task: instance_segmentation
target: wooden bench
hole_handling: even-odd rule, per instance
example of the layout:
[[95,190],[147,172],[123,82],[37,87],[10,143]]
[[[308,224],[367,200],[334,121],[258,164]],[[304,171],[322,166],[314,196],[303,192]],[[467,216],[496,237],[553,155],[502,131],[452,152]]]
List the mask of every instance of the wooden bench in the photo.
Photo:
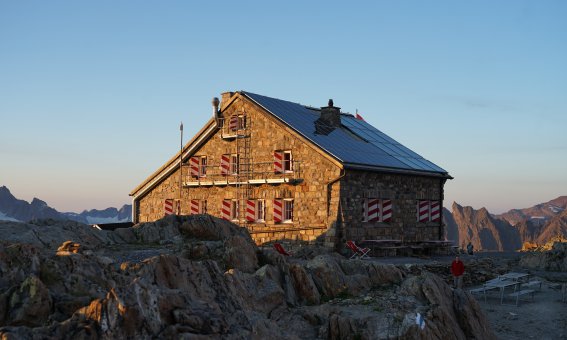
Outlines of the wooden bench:
[[533,301],[535,290],[531,289],[525,289],[509,294],[510,297],[516,297],[516,306],[520,305],[519,304],[519,297],[525,295],[531,295],[532,301]]

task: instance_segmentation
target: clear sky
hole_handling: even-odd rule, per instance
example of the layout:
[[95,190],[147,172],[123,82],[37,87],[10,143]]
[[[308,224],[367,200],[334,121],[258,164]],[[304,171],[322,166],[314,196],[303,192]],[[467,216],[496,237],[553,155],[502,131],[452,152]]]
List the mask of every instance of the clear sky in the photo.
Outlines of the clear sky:
[[345,111],[361,113],[369,123],[448,171],[456,178],[446,184],[446,204],[457,203],[496,212],[525,207],[567,194],[567,1],[134,1],[0,1],[0,185],[6,185],[17,197],[28,200],[38,197],[62,212],[121,205],[130,202],[129,192],[168,159],[179,149],[179,122],[184,121],[186,142],[211,117],[210,98],[228,90],[244,90],[314,106],[325,106],[329,97]]

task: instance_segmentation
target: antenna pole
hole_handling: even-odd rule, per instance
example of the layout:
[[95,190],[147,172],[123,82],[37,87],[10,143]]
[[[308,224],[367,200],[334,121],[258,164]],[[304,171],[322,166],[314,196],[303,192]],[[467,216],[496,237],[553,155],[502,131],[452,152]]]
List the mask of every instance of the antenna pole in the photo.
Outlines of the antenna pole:
[[180,128],[180,156],[179,162],[180,160],[179,169],[180,177],[179,196],[179,201],[177,209],[178,211],[178,215],[182,214],[181,213],[181,208],[182,188],[182,161],[183,141],[183,124],[181,121]]

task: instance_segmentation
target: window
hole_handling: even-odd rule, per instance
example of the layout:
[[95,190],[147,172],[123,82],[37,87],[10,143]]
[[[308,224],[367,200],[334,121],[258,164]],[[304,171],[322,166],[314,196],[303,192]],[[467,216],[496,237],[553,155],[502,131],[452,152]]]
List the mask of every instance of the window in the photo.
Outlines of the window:
[[292,158],[291,151],[284,151],[283,154],[283,168],[284,172],[292,172]]
[[174,207],[174,199],[165,199],[164,202],[164,214],[165,216],[173,214],[176,211]]
[[255,220],[258,222],[263,222],[265,219],[265,201],[263,200],[258,200],[256,201],[255,214]]
[[230,173],[233,175],[237,175],[239,170],[239,158],[237,154],[234,154],[230,155]]
[[288,223],[292,222],[293,218],[293,200],[291,199],[286,199],[285,201],[284,199],[283,214],[283,221],[284,223]]
[[236,200],[231,200],[231,210],[230,219],[233,220],[238,220],[238,201]]
[[362,211],[362,221],[367,222],[384,222],[386,223],[391,222],[392,214],[392,200],[387,199],[367,198],[363,200]]
[[275,223],[292,223],[293,219],[293,210],[294,204],[293,199],[274,199],[273,204],[273,217]]
[[440,212],[441,201],[435,200],[418,200],[416,205],[417,211],[416,217],[417,221],[421,223],[432,222],[440,222],[441,219]]
[[288,173],[293,171],[292,160],[292,154],[290,150],[284,150],[280,151],[275,151],[274,154],[274,172],[277,173]]
[[189,159],[190,168],[190,176],[193,178],[205,177],[206,176],[206,172],[207,158],[206,156],[194,156]]
[[207,201],[205,200],[201,200],[194,199],[190,200],[190,214],[206,214],[207,212]]
[[265,216],[265,204],[264,200],[246,200],[246,220],[249,222],[264,222]]
[[230,117],[229,124],[229,130],[234,132],[240,129],[246,129],[247,127],[247,121],[246,116],[245,114],[239,115],[234,114]]
[[238,129],[239,123],[239,119],[237,115],[233,115],[230,117],[229,124],[229,130],[231,131],[235,131]]
[[206,156],[202,156],[200,160],[200,176],[202,177],[206,177],[207,158]]
[[220,166],[221,170],[221,175],[226,176],[230,174],[233,175],[237,175],[239,170],[239,158],[237,154],[225,154],[221,156],[221,162]]
[[226,220],[238,220],[238,201],[236,200],[226,199],[222,201],[221,214],[221,218],[225,219]]
[[247,116],[245,115],[239,115],[238,119],[239,121],[239,128],[242,129],[246,129],[247,127]]

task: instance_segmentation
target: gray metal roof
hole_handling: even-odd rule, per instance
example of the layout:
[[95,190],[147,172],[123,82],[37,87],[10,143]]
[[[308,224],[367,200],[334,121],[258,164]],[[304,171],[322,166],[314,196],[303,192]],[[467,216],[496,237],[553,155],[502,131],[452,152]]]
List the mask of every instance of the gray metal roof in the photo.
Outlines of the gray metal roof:
[[425,172],[433,175],[441,175],[449,177],[447,171],[427,160],[399,143],[363,120],[357,119],[350,114],[341,114],[341,128],[321,127],[319,109],[310,108],[300,104],[243,91],[242,93],[271,113],[300,134],[333,156],[347,167],[366,167],[405,172],[409,171]]

